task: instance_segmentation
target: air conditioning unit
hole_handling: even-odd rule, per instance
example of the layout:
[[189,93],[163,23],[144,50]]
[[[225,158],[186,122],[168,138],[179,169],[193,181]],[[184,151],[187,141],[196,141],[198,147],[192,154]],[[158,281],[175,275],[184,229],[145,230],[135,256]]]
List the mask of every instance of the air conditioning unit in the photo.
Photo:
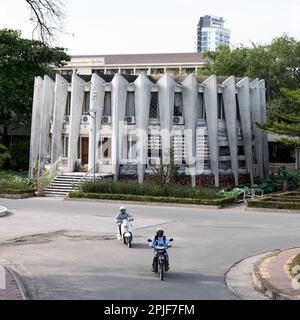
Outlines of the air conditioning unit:
[[126,121],[127,125],[131,125],[135,124],[135,117],[133,116],[126,116],[125,119],[125,123]]
[[173,124],[176,125],[182,125],[184,124],[184,120],[182,116],[174,116],[173,119]]
[[89,121],[89,117],[87,115],[83,115],[82,118],[81,122],[84,124],[87,124]]
[[64,117],[64,123],[67,125],[71,124],[70,123],[70,117],[71,116],[67,115]]
[[111,117],[109,116],[103,116],[102,119],[102,124],[108,124],[106,125],[111,124]]

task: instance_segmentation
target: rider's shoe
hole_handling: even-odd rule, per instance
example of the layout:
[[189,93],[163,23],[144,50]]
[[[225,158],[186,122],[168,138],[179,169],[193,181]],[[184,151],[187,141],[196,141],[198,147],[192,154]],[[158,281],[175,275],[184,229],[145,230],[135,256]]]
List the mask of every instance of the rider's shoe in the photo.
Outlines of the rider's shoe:
[[158,269],[154,267],[152,267],[151,270],[152,272],[157,273],[158,271]]
[[121,239],[121,235],[119,234],[117,234],[117,238],[120,242]]
[[169,266],[165,266],[165,271],[169,271]]

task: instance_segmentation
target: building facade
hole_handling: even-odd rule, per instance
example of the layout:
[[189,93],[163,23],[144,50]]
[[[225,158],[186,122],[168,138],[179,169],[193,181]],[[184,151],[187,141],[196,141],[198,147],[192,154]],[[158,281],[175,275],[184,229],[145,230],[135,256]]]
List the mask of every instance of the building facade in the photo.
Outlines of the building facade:
[[230,45],[230,36],[231,32],[224,27],[225,20],[221,17],[211,16],[206,15],[206,16],[200,18],[199,22],[197,26],[197,52],[216,51],[218,47],[222,44]]
[[162,76],[150,77],[143,73],[138,76],[116,74],[112,76],[106,75],[100,76],[95,73],[90,76],[66,76],[56,75],[56,79],[36,77],[35,84],[32,119],[30,162],[30,175],[34,172],[37,161],[39,174],[45,168],[66,173],[85,172],[95,169],[99,175],[111,174],[117,180],[124,177],[136,178],[140,183],[153,174],[153,169],[170,161],[170,149],[174,154],[174,161],[182,178],[187,176],[193,186],[200,184],[202,178],[211,177],[214,185],[219,186],[223,176],[231,176],[235,185],[239,184],[240,177],[247,175],[252,182],[255,177],[268,177],[268,146],[267,135],[254,124],[266,121],[265,81],[257,79],[226,77],[198,77],[191,75],[184,77],[173,77],[167,73]]
[[149,75],[154,75],[168,73],[175,75],[187,75],[193,73],[197,74],[197,71],[202,68],[206,61],[202,54],[194,53],[164,53],[160,54],[131,54],[109,55],[75,55],[71,57],[71,61],[65,66],[56,70],[62,75],[80,74],[78,75],[92,75],[92,73],[96,73],[100,75],[112,75],[117,73],[133,75],[137,75],[143,72]]

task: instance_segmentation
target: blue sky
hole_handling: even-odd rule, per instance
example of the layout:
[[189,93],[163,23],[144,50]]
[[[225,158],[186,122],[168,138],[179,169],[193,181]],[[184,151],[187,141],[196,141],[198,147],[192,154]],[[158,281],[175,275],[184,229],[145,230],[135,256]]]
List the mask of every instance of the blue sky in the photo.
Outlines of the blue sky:
[[[232,31],[232,45],[242,44],[249,45],[251,41],[259,43],[269,43],[274,37],[281,36],[284,32],[300,40],[300,2],[296,0],[253,0],[249,1],[239,0],[214,0],[209,1],[193,0],[114,0],[107,1],[94,0],[69,0],[66,9],[67,18],[66,23],[66,34],[59,38],[57,44],[67,48],[70,54],[104,54],[174,52],[195,52],[196,26],[200,16],[207,14],[223,16],[226,21],[225,26]],[[0,15],[0,29],[5,27],[21,30],[24,37],[31,37],[33,27],[30,23],[30,12],[27,8],[26,0],[11,0],[7,1],[1,0]]]

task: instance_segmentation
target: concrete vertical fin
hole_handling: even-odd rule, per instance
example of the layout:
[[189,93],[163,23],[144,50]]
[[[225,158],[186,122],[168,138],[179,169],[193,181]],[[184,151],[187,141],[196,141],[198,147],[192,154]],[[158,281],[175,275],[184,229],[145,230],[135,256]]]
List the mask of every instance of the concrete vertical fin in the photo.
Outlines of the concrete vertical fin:
[[55,87],[54,109],[53,112],[53,132],[52,136],[51,155],[51,164],[54,164],[59,159],[61,151],[61,143],[63,128],[64,117],[66,109],[67,100],[68,92],[68,82],[61,76],[57,74],[56,76]]
[[120,161],[122,156],[123,140],[124,124],[124,120],[126,108],[127,87],[128,83],[127,81],[121,74],[117,73],[114,77],[111,84],[112,84],[112,171],[114,175],[114,179],[118,181],[119,173]]
[[208,139],[210,158],[211,165],[212,171],[214,175],[215,181],[215,186],[219,188],[219,153],[218,130],[218,92],[217,79],[215,75],[213,75],[203,82],[204,90],[204,102],[207,120],[208,134]]
[[161,133],[161,137],[162,159],[162,163],[166,164],[170,164],[170,158],[169,153],[172,147],[171,144],[171,133],[173,125],[174,106],[175,94],[175,88],[176,84],[174,80],[170,74],[166,73],[157,83],[159,92],[158,94],[159,98],[159,110]]
[[255,149],[256,161],[258,168],[258,176],[262,179],[264,178],[263,157],[263,134],[262,130],[257,127],[255,123],[262,123],[262,117],[260,99],[260,92],[259,81],[260,80],[256,79],[254,81],[250,83],[250,95],[251,111],[251,115],[253,130],[255,138]]
[[230,151],[231,161],[231,166],[232,170],[235,180],[235,185],[237,186],[239,185],[238,170],[238,157],[237,134],[237,125],[236,127],[237,112],[236,97],[235,78],[236,77],[232,76],[223,82],[224,89],[223,94],[224,107],[228,138]]
[[251,183],[254,184],[253,160],[252,143],[252,133],[251,116],[250,93],[249,82],[249,78],[245,77],[236,84],[237,89],[238,93],[238,103],[240,115],[243,134],[244,148],[245,153],[247,170],[250,175]]
[[[104,84],[105,86],[105,81],[101,77],[94,73],[91,80],[90,101],[90,109],[94,108],[97,110],[96,115],[96,164],[99,157],[97,145],[98,147],[100,140],[101,121],[103,113],[104,105],[105,89]],[[88,170],[91,170],[93,167],[93,163],[92,158],[93,160],[94,144],[93,137],[94,127],[94,123],[93,119],[90,119],[89,123],[89,159]]]
[[[266,123],[267,119],[267,112],[266,93],[265,80],[260,80],[259,84],[260,90],[260,96],[261,114],[261,118],[263,123]],[[264,177],[267,178],[269,177],[269,161],[268,142],[268,134],[264,131],[262,132],[263,146],[263,159]]]
[[41,120],[42,108],[43,90],[44,80],[40,77],[36,77],[34,84],[34,91],[32,111],[31,131],[30,148],[29,171],[29,177],[33,177],[35,166],[36,161],[38,160],[39,152],[40,133],[41,129]]
[[84,98],[84,86],[85,82],[78,75],[74,74],[72,76],[71,103],[70,118],[70,127],[69,146],[68,171],[73,173],[75,165],[77,159],[78,145],[78,140],[80,132],[80,127],[82,114],[82,110]]
[[196,77],[193,75],[189,75],[182,83],[183,110],[183,114],[185,123],[185,143],[187,155],[187,163],[189,167],[189,171],[191,175],[192,182],[192,186],[196,187],[196,127],[198,112],[199,103],[198,92],[198,85]]
[[148,150],[148,135],[149,113],[150,109],[151,91],[152,83],[143,71],[136,80],[134,84],[135,84],[135,109],[136,123],[137,139],[138,161],[138,179],[139,183],[143,183],[144,179],[145,172],[147,160]]
[[47,149],[49,141],[50,124],[53,111],[54,101],[54,81],[50,77],[46,76],[44,78],[43,97],[42,102],[41,125],[40,131],[39,154],[39,166],[38,170],[40,176],[41,175],[46,163]]

